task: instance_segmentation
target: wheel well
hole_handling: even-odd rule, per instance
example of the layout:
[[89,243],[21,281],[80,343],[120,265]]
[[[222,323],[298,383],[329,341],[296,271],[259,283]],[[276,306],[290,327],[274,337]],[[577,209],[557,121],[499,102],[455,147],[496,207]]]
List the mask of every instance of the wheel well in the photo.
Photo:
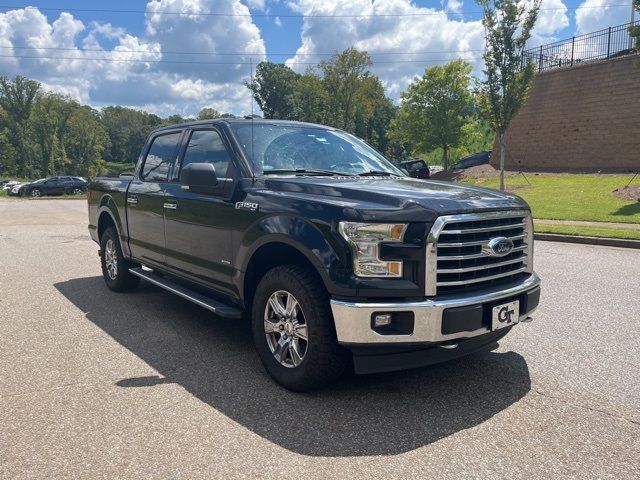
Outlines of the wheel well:
[[313,264],[309,261],[307,257],[294,247],[283,243],[274,242],[262,246],[254,252],[249,262],[245,275],[243,292],[245,306],[250,309],[253,297],[258,284],[266,272],[277,266],[294,264],[304,266],[320,278],[321,283],[324,283]]
[[115,229],[115,223],[112,218],[110,214],[106,212],[102,212],[99,218],[98,223],[98,237],[100,240],[104,232],[108,227],[113,226]]

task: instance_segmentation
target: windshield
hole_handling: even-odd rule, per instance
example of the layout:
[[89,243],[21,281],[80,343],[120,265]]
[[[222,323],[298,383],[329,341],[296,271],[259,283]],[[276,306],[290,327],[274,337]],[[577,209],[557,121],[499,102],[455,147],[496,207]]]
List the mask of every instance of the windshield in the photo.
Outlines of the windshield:
[[231,127],[244,150],[246,156],[252,164],[255,174],[268,173],[272,171],[285,174],[289,171],[300,170],[302,174],[304,170],[349,175],[365,174],[370,172],[404,176],[406,175],[368,145],[355,137],[344,132],[314,127],[256,123],[255,125],[247,124],[232,124]]

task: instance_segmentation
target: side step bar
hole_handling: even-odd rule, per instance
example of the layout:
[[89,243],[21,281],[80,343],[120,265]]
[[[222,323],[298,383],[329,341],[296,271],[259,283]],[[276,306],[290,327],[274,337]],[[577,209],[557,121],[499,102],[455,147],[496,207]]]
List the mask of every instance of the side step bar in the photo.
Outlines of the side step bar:
[[242,310],[236,307],[230,306],[199,293],[161,276],[157,275],[151,271],[145,270],[141,268],[132,268],[128,270],[133,274],[155,285],[179,296],[222,317],[238,319],[242,317]]

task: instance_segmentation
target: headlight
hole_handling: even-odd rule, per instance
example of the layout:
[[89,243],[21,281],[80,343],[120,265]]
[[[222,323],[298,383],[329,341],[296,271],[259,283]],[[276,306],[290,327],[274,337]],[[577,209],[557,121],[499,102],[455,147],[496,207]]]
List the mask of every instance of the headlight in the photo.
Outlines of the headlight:
[[383,224],[371,223],[339,222],[339,232],[351,246],[354,258],[353,263],[355,275],[361,277],[402,277],[402,261],[386,261],[380,260],[380,243],[385,242],[401,242],[408,224]]

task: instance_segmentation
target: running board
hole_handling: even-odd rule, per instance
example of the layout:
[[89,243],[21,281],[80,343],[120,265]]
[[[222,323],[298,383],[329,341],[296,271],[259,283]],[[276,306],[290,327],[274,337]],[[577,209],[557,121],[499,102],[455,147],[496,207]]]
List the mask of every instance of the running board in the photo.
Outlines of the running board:
[[242,317],[242,310],[236,307],[230,306],[194,291],[177,283],[155,274],[151,271],[145,270],[141,268],[132,268],[128,270],[133,274],[155,285],[179,296],[214,313],[219,316],[227,318],[236,318],[238,319]]

